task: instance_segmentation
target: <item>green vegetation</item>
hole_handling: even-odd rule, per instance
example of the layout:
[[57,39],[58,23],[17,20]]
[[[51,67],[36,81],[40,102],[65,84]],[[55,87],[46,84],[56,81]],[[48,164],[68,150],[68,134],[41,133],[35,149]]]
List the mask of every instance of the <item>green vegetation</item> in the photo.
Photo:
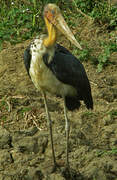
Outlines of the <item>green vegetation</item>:
[[[45,30],[44,23],[42,19],[42,10],[45,4],[49,3],[50,2],[55,3],[60,6],[60,7],[65,18],[70,27],[74,29],[76,28],[76,18],[87,18],[87,22],[88,21],[92,20],[92,23],[94,23],[99,27],[104,27],[104,32],[108,31],[111,37],[111,32],[117,29],[117,5],[112,5],[108,2],[110,1],[100,0],[73,0],[69,1],[61,0],[60,1],[56,0],[30,0],[28,1],[24,0],[20,1],[6,0],[7,1],[2,0],[1,2],[0,13],[0,50],[2,50],[4,42],[8,41],[12,44],[18,43],[23,41],[27,39],[30,39]],[[83,51],[75,50],[73,49],[74,54],[78,55],[80,56],[78,56],[81,61],[85,61],[90,60],[93,64],[97,65],[98,71],[99,72],[101,72],[104,67],[110,63],[109,59],[111,55],[111,53],[117,51],[117,47],[116,43],[117,39],[115,37],[110,40],[111,38],[106,42],[101,42],[100,44],[100,48],[101,50],[99,54],[94,56],[94,47],[88,47],[88,45],[84,44],[83,47]]]
[[39,26],[37,22],[36,21],[36,15],[38,15],[39,11],[40,10],[35,7],[35,3],[31,2],[33,3],[24,4],[26,3],[18,3],[10,0],[9,9],[5,0],[2,4],[0,11],[0,46],[2,46],[2,42],[5,41],[10,41],[10,43],[17,43],[30,38],[32,37],[33,33],[39,29]]
[[20,109],[19,112],[21,112],[23,114],[26,112],[28,112],[32,109],[29,107],[24,107]]
[[110,115],[111,119],[116,119],[117,117],[117,110],[113,110],[108,113]]
[[112,41],[111,41],[107,43],[103,42],[101,42],[101,47],[103,48],[103,52],[98,56],[98,72],[101,72],[103,67],[111,63],[109,60],[110,57],[112,52],[117,52],[117,47],[116,42]]
[[7,115],[6,115],[9,110],[9,105],[6,99],[6,97],[4,97],[0,99],[0,125],[2,125],[2,122],[6,122],[7,118]]
[[108,27],[111,28],[116,27],[117,23],[117,15],[116,6],[110,6],[112,5],[108,2],[110,1],[100,0],[87,0],[89,1],[83,0],[75,0],[73,1],[76,7],[77,6],[81,11],[85,13],[91,17],[96,21],[97,21],[102,24],[108,23]]
[[93,112],[87,111],[83,113],[82,112],[81,118],[82,120],[91,119],[96,119],[97,118],[97,114]]
[[6,111],[7,110],[8,112],[8,105],[6,100],[4,99],[3,98],[0,102],[0,110],[2,111]]
[[18,115],[22,117],[22,118],[26,115],[24,114],[31,111],[31,108],[29,107],[22,107],[22,108],[18,110]]
[[117,155],[117,148],[112,148],[114,149],[106,150],[102,150],[98,152],[97,151],[97,156],[111,155]]

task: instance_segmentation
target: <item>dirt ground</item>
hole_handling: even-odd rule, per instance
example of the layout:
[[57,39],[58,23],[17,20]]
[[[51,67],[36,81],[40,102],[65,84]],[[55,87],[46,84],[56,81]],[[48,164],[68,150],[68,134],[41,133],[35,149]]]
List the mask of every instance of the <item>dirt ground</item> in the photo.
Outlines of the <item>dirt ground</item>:
[[63,110],[63,101],[59,98],[48,95],[49,108],[53,123],[54,144],[56,153],[56,157],[59,167],[56,172],[51,172],[52,164],[51,146],[50,143],[49,132],[46,120],[43,98],[39,92],[38,93],[28,76],[23,63],[23,53],[30,41],[26,41],[26,42],[12,46],[9,44],[5,44],[3,49],[0,54],[0,179],[3,180],[62,180],[66,179],[83,180],[117,180],[117,53],[113,53],[110,60],[112,64],[108,66],[100,73],[96,72],[96,67],[88,62],[84,64],[86,70],[91,83],[93,99],[94,99],[94,110],[90,111],[87,110],[83,103],[79,111],[69,112],[69,118],[71,123],[70,136],[70,144],[69,151],[71,178],[64,169],[65,165],[65,150],[66,146],[65,131],[65,124]]

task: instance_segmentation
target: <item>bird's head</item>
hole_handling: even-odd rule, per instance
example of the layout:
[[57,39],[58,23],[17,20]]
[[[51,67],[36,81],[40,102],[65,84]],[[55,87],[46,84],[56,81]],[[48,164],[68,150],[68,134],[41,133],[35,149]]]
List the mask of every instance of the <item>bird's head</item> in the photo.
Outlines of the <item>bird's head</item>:
[[44,18],[46,21],[47,27],[48,25],[48,31],[51,24],[52,25],[56,27],[59,31],[67,37],[67,40],[68,38],[71,42],[72,43],[77,47],[80,49],[82,49],[80,45],[75,38],[73,34],[65,21],[62,15],[61,14],[60,10],[58,6],[54,4],[47,4],[44,9]]

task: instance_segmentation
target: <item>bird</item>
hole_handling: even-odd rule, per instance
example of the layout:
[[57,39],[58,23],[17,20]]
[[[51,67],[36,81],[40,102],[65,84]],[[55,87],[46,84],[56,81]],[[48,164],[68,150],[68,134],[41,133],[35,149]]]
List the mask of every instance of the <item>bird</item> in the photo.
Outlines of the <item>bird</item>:
[[47,30],[47,34],[42,34],[37,36],[29,45],[24,52],[24,63],[29,76],[37,89],[40,91],[43,97],[44,101],[45,109],[50,133],[51,147],[52,149],[53,165],[55,169],[57,166],[53,141],[52,124],[51,116],[50,115],[47,100],[47,93],[63,98],[64,104],[64,108],[63,106],[64,112],[65,123],[66,139],[66,160],[65,164],[66,168],[70,168],[69,157],[69,137],[70,127],[68,115],[68,110],[72,111],[80,108],[81,102],[82,100],[88,109],[93,109],[93,100],[92,96],[90,83],[83,65],[68,49],[61,45],[56,42],[59,37],[59,31],[74,45],[82,51],[82,48],[74,36],[63,17],[61,13],[60,9],[55,3],[50,3],[44,6],[43,15],[44,19]]

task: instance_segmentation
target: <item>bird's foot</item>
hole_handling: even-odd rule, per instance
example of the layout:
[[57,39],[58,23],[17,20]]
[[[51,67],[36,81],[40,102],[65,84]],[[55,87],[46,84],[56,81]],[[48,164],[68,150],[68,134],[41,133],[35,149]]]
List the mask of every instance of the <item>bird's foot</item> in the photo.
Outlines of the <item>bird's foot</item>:
[[65,168],[68,169],[70,168],[69,163],[66,163]]
[[70,170],[70,166],[68,160],[65,165],[65,169],[68,173]]
[[54,173],[56,171],[57,167],[57,165],[55,163],[52,168],[51,174],[52,173]]
[[51,171],[51,173],[54,173],[57,169],[59,166],[56,162],[57,161],[55,161]]
[[72,175],[72,174],[69,164],[66,164],[65,168],[64,168],[62,173],[64,177],[71,179]]

